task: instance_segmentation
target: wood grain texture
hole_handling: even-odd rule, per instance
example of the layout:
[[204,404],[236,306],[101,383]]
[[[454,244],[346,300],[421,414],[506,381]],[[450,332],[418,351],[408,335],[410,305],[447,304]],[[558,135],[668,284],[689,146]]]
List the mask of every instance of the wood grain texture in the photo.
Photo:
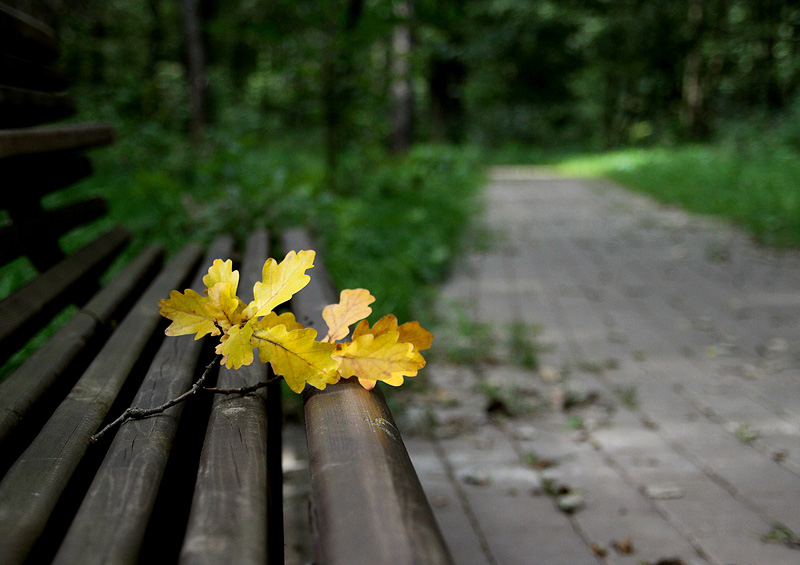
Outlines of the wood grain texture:
[[102,123],[86,123],[53,127],[44,127],[9,130],[0,130],[0,158],[60,151],[84,150],[90,148],[110,144],[114,139],[114,129],[110,124]]
[[[180,404],[163,413],[147,419],[127,422],[118,431],[82,503],[53,562],[67,564],[136,563],[138,559],[169,457],[184,405]],[[195,341],[193,336],[182,336],[164,340],[151,364],[131,406],[142,408],[156,407],[189,390],[194,379],[203,341]],[[202,279],[214,258],[231,255],[232,238],[222,238],[212,244],[190,287],[200,292],[204,289]]]
[[[307,388],[304,397],[313,499],[312,523],[316,539],[316,563],[335,564],[376,563],[409,564],[452,563],[444,541],[392,416],[379,389],[368,391],[362,388],[354,378],[328,387],[323,391]],[[310,285],[292,299],[292,308],[297,316],[322,328],[321,312],[324,305],[336,300],[336,294],[329,284],[322,259],[318,254]],[[292,229],[283,239],[286,250],[314,249],[315,245],[305,232]]]
[[24,89],[51,92],[59,92],[65,90],[69,84],[67,77],[64,73],[56,69],[17,57],[6,54],[0,53],[0,84]]
[[71,116],[76,110],[74,99],[67,93],[63,92],[58,93],[37,91],[5,86],[0,86],[0,128],[17,128],[33,126],[54,121]]
[[196,266],[200,258],[200,248],[192,244],[172,259],[139,300],[25,452],[13,465],[0,483],[0,553],[5,563],[19,563],[25,560],[37,542],[61,496],[89,446],[89,438],[98,428],[105,417],[160,321],[157,300],[167,297],[170,291],[183,285],[189,272]]
[[59,53],[58,45],[53,31],[50,27],[35,19],[0,2],[0,52],[11,54],[31,60],[44,63],[48,63],[56,59]]
[[0,363],[6,359],[40,329],[43,324],[63,307],[78,299],[86,299],[85,287],[94,282],[116,255],[127,243],[131,235],[127,229],[119,227],[109,231],[16,291],[0,302]]
[[15,430],[22,426],[34,426],[39,424],[38,418],[33,421],[25,420],[37,404],[55,385],[69,369],[71,365],[85,349],[95,342],[98,335],[110,332],[110,324],[120,306],[143,290],[152,278],[163,257],[163,249],[153,247],[145,251],[135,259],[66,324],[41,347],[42,355],[33,355],[0,384],[0,451]]
[[[280,492],[281,474],[270,478],[267,443],[270,425],[281,426],[279,415],[268,423],[266,391],[262,389],[256,395],[215,397],[205,438],[186,535],[180,557],[182,564],[283,563],[282,510]],[[247,302],[251,300],[253,286],[261,277],[261,271],[268,254],[267,235],[262,231],[249,238],[240,272],[239,295]],[[256,358],[252,365],[235,370],[221,368],[217,386],[223,388],[236,388],[267,380],[267,367]],[[269,504],[274,497],[278,511],[273,513],[270,521]],[[270,487],[278,487],[277,494],[270,492]],[[277,456],[280,463],[280,448]]]
[[43,245],[53,243],[57,244],[59,237],[76,227],[90,222],[104,215],[107,211],[107,205],[103,198],[97,197],[88,200],[72,203],[56,209],[44,211],[40,217],[20,221],[0,230],[0,239],[5,244],[0,249],[0,266],[20,256],[27,255],[34,252]]

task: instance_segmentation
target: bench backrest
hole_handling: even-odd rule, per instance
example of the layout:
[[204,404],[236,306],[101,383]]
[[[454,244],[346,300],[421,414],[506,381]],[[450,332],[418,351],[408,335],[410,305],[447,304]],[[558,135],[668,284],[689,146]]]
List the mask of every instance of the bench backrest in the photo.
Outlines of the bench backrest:
[[68,83],[64,75],[51,66],[59,53],[52,29],[0,3],[0,210],[0,242],[0,267],[24,255],[41,275],[0,303],[0,363],[4,362],[45,323],[68,304],[84,302],[96,288],[96,280],[131,237],[125,228],[114,228],[68,258],[58,240],[74,229],[106,214],[106,204],[102,198],[93,198],[52,209],[44,209],[40,200],[47,195],[64,188],[91,174],[91,165],[83,150],[111,143],[115,134],[109,124],[90,123],[42,127],[43,123],[71,116],[75,111],[75,105],[66,90]]

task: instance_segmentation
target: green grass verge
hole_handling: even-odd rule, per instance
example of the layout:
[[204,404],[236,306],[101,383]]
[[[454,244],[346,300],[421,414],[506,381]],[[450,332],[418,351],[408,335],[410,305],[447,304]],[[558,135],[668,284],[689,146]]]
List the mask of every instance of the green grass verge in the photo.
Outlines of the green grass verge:
[[789,148],[774,146],[760,150],[755,148],[736,150],[717,145],[693,145],[672,148],[630,149],[602,154],[549,158],[540,161],[567,175],[610,178],[626,187],[652,196],[663,203],[677,205],[691,212],[717,216],[732,220],[752,233],[758,241],[776,247],[800,247],[800,153]]

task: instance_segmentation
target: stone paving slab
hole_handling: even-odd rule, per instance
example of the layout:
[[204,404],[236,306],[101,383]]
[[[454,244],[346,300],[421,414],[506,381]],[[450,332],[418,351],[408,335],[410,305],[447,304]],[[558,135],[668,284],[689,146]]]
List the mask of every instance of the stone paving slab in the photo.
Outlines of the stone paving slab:
[[[691,216],[608,184],[560,178],[538,169],[498,169],[488,190],[484,220],[492,242],[467,254],[445,287],[442,308],[444,317],[459,309],[477,329],[485,325],[498,340],[494,351],[466,368],[446,365],[447,342],[425,370],[429,389],[422,400],[412,400],[400,418],[410,452],[458,563],[654,563],[670,557],[688,563],[735,564],[800,563],[800,550],[762,540],[778,521],[800,534],[800,300],[800,253],[764,250],[724,222]],[[535,345],[538,367],[514,365],[508,346],[514,323],[529,329],[522,337]],[[568,513],[559,507],[560,496],[572,497]]]

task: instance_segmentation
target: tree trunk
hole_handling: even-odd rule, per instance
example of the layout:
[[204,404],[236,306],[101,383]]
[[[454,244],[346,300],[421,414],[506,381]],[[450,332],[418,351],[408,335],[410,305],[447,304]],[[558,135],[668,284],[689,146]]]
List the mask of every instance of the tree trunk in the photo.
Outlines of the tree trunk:
[[455,57],[448,58],[435,58],[431,63],[431,74],[429,80],[429,91],[431,108],[432,128],[432,133],[435,139],[442,141],[444,140],[457,143],[464,140],[464,112],[462,92],[466,78],[466,70],[463,64]]
[[391,90],[392,112],[391,148],[393,153],[400,154],[407,152],[412,143],[413,128],[414,99],[411,78],[411,62],[412,38],[411,20],[413,13],[413,0],[397,0],[394,7],[395,15],[400,19],[393,30],[392,47],[392,62],[391,69],[392,79]]
[[149,54],[146,71],[149,78],[155,75],[157,62],[161,61],[163,44],[163,36],[160,18],[159,4],[161,0],[149,0],[148,5],[152,19],[152,25],[149,31]]
[[323,130],[328,184],[332,190],[338,191],[335,173],[340,152],[344,149],[353,132],[348,119],[354,95],[354,65],[353,61],[356,47],[358,45],[357,30],[364,8],[364,0],[348,0],[344,20],[344,27],[335,31],[330,39],[328,51],[323,54],[322,75],[322,105],[324,126]]
[[691,0],[688,12],[688,20],[690,32],[690,39],[688,51],[685,59],[682,86],[682,101],[681,116],[684,126],[692,138],[704,138],[709,132],[709,125],[707,119],[703,75],[702,43],[704,30],[704,10],[702,0]]
[[191,111],[191,118],[190,133],[195,144],[201,140],[207,124],[207,80],[205,51],[203,43],[200,18],[197,0],[182,0],[183,23],[187,68],[187,75],[190,91]]

